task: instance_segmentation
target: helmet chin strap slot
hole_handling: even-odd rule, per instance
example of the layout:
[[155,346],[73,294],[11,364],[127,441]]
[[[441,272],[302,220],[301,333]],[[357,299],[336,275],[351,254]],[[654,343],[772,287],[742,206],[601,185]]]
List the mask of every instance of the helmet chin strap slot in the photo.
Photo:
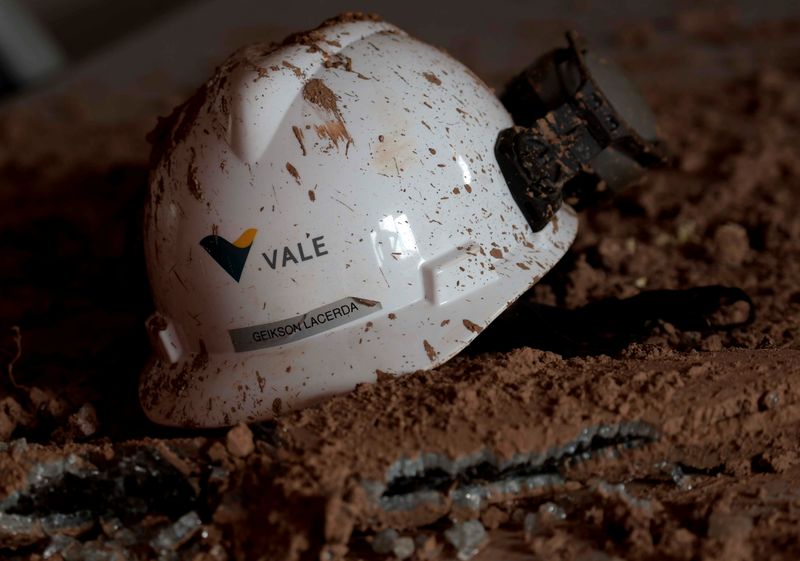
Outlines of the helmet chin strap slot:
[[495,155],[513,196],[534,231],[544,228],[560,207],[565,198],[579,206],[597,200],[600,193],[619,191],[639,178],[646,169],[666,163],[665,151],[657,139],[655,121],[646,103],[622,73],[610,61],[591,55],[577,34],[570,32],[567,36],[569,47],[546,54],[510,82],[502,99],[518,125],[499,132],[495,148]]

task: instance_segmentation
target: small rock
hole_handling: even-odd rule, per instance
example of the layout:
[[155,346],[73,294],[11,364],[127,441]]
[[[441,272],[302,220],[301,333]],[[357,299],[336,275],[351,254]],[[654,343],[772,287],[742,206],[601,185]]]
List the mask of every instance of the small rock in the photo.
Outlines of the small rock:
[[724,264],[732,266],[740,266],[746,259],[750,250],[749,239],[748,234],[744,227],[738,224],[724,224],[716,229],[714,236],[714,243],[716,251],[717,259]]
[[212,444],[209,448],[207,452],[209,459],[213,462],[219,463],[229,459],[227,448],[221,442],[217,441]]
[[392,551],[397,558],[402,560],[412,556],[415,550],[415,545],[413,539],[407,535],[396,540],[394,547]]
[[457,522],[450,528],[444,532],[445,538],[455,549],[457,558],[462,561],[467,561],[478,553],[488,540],[487,532],[479,520],[470,520],[463,522]]
[[684,472],[680,464],[664,461],[658,463],[655,467],[670,478],[677,487],[681,489],[688,490],[692,490],[691,480]]
[[566,519],[566,513],[563,508],[556,504],[551,502],[548,502],[541,505],[538,510],[539,514],[543,518],[550,518],[550,520],[554,520],[561,521]]
[[691,220],[687,220],[689,221],[679,223],[677,226],[676,233],[675,237],[680,244],[684,244],[688,242],[695,236],[696,230],[696,223]]
[[630,494],[623,483],[617,484],[611,484],[601,481],[595,485],[595,490],[599,496],[605,499],[615,499],[625,504],[628,508],[650,513],[652,512],[654,501],[657,505],[656,499],[639,499]]
[[43,559],[50,559],[56,557],[56,556],[61,557],[62,552],[70,547],[78,544],[78,541],[74,537],[63,535],[56,535],[52,537],[50,542],[42,553]]
[[702,341],[701,348],[703,351],[714,352],[722,351],[724,349],[724,345],[722,337],[718,334],[713,334],[708,336]]
[[229,430],[226,437],[226,446],[230,454],[236,457],[245,458],[253,452],[254,448],[253,434],[245,423],[241,423]]
[[398,542],[399,535],[397,531],[393,529],[388,529],[382,531],[375,535],[371,545],[374,552],[382,555],[386,555],[393,553],[397,540]]
[[69,514],[59,513],[50,514],[39,518],[38,522],[45,534],[50,535],[64,534],[74,536],[82,535],[93,527],[95,523],[94,517],[91,512],[84,510]]
[[781,398],[781,394],[775,391],[771,391],[763,394],[759,397],[758,403],[759,411],[765,411],[775,409],[780,406]]
[[85,403],[73,414],[69,418],[69,425],[75,437],[84,438],[91,436],[97,432],[98,428],[98,420],[96,411],[93,405],[89,403]]
[[495,506],[490,506],[481,516],[481,521],[487,529],[496,529],[508,521],[509,517],[507,513]]
[[427,560],[439,559],[441,547],[437,540],[435,535],[422,533],[417,535],[414,540],[416,548],[417,555],[420,559]]
[[181,517],[173,524],[160,531],[150,542],[151,547],[157,551],[176,550],[194,536],[196,532],[200,529],[202,522],[195,511],[191,511]]

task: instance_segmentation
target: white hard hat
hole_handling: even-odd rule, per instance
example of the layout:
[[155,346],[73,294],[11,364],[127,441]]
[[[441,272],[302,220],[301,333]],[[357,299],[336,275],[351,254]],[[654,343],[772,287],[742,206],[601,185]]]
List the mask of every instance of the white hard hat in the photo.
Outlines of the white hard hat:
[[268,418],[281,409],[296,408],[376,379],[379,373],[400,374],[432,368],[450,359],[562,257],[576,234],[577,221],[572,209],[563,206],[541,231],[534,231],[512,195],[494,153],[499,132],[513,127],[512,118],[491,90],[460,62],[388,24],[369,17],[334,20],[307,34],[294,36],[277,48],[251,47],[234,54],[198,92],[157,129],[145,230],[147,264],[157,312],[147,324],[158,352],[142,376],[140,398],[148,417],[161,424],[210,427]]

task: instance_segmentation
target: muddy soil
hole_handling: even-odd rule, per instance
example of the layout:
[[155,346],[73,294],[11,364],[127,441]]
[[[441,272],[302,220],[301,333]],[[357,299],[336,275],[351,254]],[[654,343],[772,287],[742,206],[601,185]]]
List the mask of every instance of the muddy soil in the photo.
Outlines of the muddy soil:
[[[275,422],[215,432],[176,432],[150,425],[136,403],[136,381],[149,351],[143,324],[151,309],[141,253],[140,223],[150,149],[144,138],[156,120],[153,114],[122,126],[102,126],[78,101],[65,99],[45,115],[15,111],[0,118],[0,362],[0,557],[11,559],[263,559],[516,558],[579,560],[797,559],[800,494],[800,155],[800,21],[745,27],[732,16],[721,19],[688,14],[665,23],[620,28],[615,51],[652,103],[675,162],[607,205],[582,214],[579,238],[563,261],[524,298],[565,310],[657,289],[681,289],[718,284],[742,288],[753,300],[757,313],[753,324],[732,330],[688,330],[667,321],[653,321],[633,340],[570,359],[534,348],[466,355],[435,371],[380,381],[306,411],[282,416]],[[531,341],[547,327],[531,324]]]

